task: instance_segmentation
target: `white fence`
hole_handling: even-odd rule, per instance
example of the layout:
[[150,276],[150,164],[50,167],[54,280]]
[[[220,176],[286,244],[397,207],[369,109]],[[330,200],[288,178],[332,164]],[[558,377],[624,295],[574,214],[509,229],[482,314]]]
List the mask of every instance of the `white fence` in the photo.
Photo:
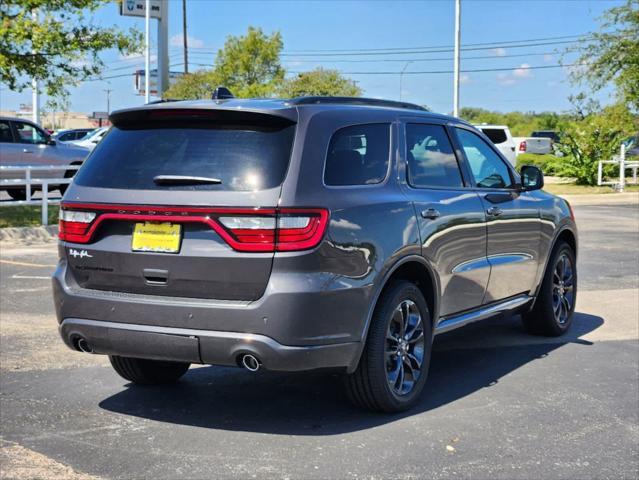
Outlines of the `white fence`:
[[[637,171],[639,168],[639,161],[633,161],[627,162],[625,158],[626,151],[624,143],[623,145],[622,143],[619,157],[610,160],[598,162],[598,174],[597,185],[609,185],[614,186],[617,190],[621,192],[625,189],[626,181],[625,173],[627,169],[632,169],[633,184],[637,184],[638,181],[637,176]],[[619,173],[619,177],[618,181],[604,181],[603,174],[603,164],[609,164],[618,165]]]
[[[0,176],[6,176],[4,172],[18,173],[22,173],[21,178],[4,179],[0,180],[0,190],[4,190],[9,187],[15,187],[19,188],[24,186],[26,191],[26,200],[4,201],[0,202],[0,207],[20,205],[41,205],[41,219],[42,225],[48,225],[48,206],[59,203],[60,199],[49,199],[48,192],[49,186],[53,185],[55,186],[71,183],[72,178],[64,178],[64,174],[68,171],[80,169],[80,165],[67,165],[59,166],[50,165],[46,166],[29,166],[25,167],[9,166],[0,166]],[[38,178],[37,175],[41,175],[41,172],[55,172],[57,171],[62,172],[62,177],[58,178],[53,177],[49,178]],[[38,187],[42,192],[42,199],[32,199],[34,187]]]

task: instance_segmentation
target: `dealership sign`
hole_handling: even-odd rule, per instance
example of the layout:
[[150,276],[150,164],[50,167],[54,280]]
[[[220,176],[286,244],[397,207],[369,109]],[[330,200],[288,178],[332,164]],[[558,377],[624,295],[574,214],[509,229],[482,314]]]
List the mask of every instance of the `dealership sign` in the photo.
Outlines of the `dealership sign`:
[[[147,0],[121,0],[120,5],[120,14],[126,16],[145,17],[146,4]],[[150,17],[160,19],[162,18],[162,7],[164,2],[160,0],[149,0],[150,8]]]

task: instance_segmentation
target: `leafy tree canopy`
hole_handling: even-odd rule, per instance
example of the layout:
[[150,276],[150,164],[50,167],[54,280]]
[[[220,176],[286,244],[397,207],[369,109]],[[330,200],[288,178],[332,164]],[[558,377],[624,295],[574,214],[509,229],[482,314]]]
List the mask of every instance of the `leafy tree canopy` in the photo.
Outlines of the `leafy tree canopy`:
[[561,163],[557,166],[559,175],[567,177],[575,177],[577,184],[592,185],[596,184],[598,164],[598,160],[610,160],[620,153],[620,146],[623,141],[637,132],[638,120],[632,114],[626,104],[620,103],[601,108],[591,102],[584,107],[583,102],[584,96],[575,99],[575,114],[572,120],[562,122],[559,126],[561,141],[557,148],[566,156]]
[[318,68],[311,71],[298,74],[296,77],[286,80],[282,85],[278,91],[278,95],[284,98],[291,98],[303,96],[360,96],[362,92],[361,88],[352,80],[344,77],[336,70]]
[[269,36],[263,33],[261,29],[253,27],[249,27],[247,34],[239,37],[233,36],[228,37],[223,48],[218,51],[215,63],[214,72],[218,77],[220,84],[226,86],[236,97],[265,97],[271,95],[283,80],[285,72],[280,63],[279,57],[283,46],[281,34],[276,32]]
[[512,136],[529,136],[534,130],[556,130],[560,121],[569,116],[550,112],[543,112],[539,113],[529,112],[512,112],[504,113],[486,110],[481,108],[465,107],[460,110],[460,117],[474,124],[479,124],[483,123],[509,126]]
[[639,111],[639,0],[627,0],[625,4],[607,10],[602,17],[602,23],[600,31],[590,34],[582,39],[578,46],[567,51],[577,51],[581,54],[577,61],[580,66],[573,69],[571,76],[575,82],[586,82],[597,91],[612,81],[615,84],[620,101],[624,102],[631,106],[635,111]]
[[[133,28],[126,32],[114,27],[104,27],[93,24],[90,15],[98,8],[111,2],[107,0],[1,0],[0,5],[0,81],[13,90],[19,91],[31,85],[32,76],[42,81],[44,90],[52,97],[66,94],[66,87],[101,73],[104,65],[97,55],[104,50],[116,48],[123,54],[140,51],[142,43],[142,34]],[[32,12],[37,12],[37,17],[32,16]]]

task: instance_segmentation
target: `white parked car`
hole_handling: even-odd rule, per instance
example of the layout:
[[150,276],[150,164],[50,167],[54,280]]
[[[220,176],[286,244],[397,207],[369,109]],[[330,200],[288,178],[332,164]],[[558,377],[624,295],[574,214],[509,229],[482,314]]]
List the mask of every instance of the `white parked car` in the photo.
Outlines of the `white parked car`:
[[87,148],[91,151],[95,147],[108,131],[108,127],[101,127],[96,129],[80,140],[69,142],[74,145],[82,147]]
[[490,125],[482,124],[480,125],[474,125],[479,129],[487,136],[513,166],[516,166],[516,144],[511,134],[508,126],[500,125]]

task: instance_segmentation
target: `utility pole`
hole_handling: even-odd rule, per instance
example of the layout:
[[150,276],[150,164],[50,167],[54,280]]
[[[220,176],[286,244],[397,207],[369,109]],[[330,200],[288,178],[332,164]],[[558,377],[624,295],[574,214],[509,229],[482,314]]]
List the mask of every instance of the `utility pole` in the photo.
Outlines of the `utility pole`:
[[169,13],[169,4],[168,0],[160,0],[160,6],[162,14],[158,21],[158,80],[157,85],[158,97],[162,99],[164,92],[169,88],[169,54],[168,35]]
[[114,89],[106,89],[102,90],[107,94],[107,115],[111,114],[110,113],[110,95],[113,90]]
[[183,38],[184,60],[184,73],[188,75],[188,56],[187,23],[187,19],[186,0],[182,0],[183,27]]
[[150,99],[150,32],[150,0],[146,0],[145,7],[145,73],[145,103],[149,103]]
[[[39,124],[40,122],[40,107],[39,86],[39,82],[37,78],[33,76],[32,83],[32,119],[34,123]],[[34,23],[38,23],[39,17],[38,12],[35,8],[32,12],[32,19]],[[32,49],[32,54],[35,56],[37,53],[35,49]]]
[[454,56],[454,66],[453,105],[453,116],[458,117],[459,113],[459,91],[460,69],[460,45],[461,29],[460,25],[461,17],[461,0],[455,0],[455,33]]

